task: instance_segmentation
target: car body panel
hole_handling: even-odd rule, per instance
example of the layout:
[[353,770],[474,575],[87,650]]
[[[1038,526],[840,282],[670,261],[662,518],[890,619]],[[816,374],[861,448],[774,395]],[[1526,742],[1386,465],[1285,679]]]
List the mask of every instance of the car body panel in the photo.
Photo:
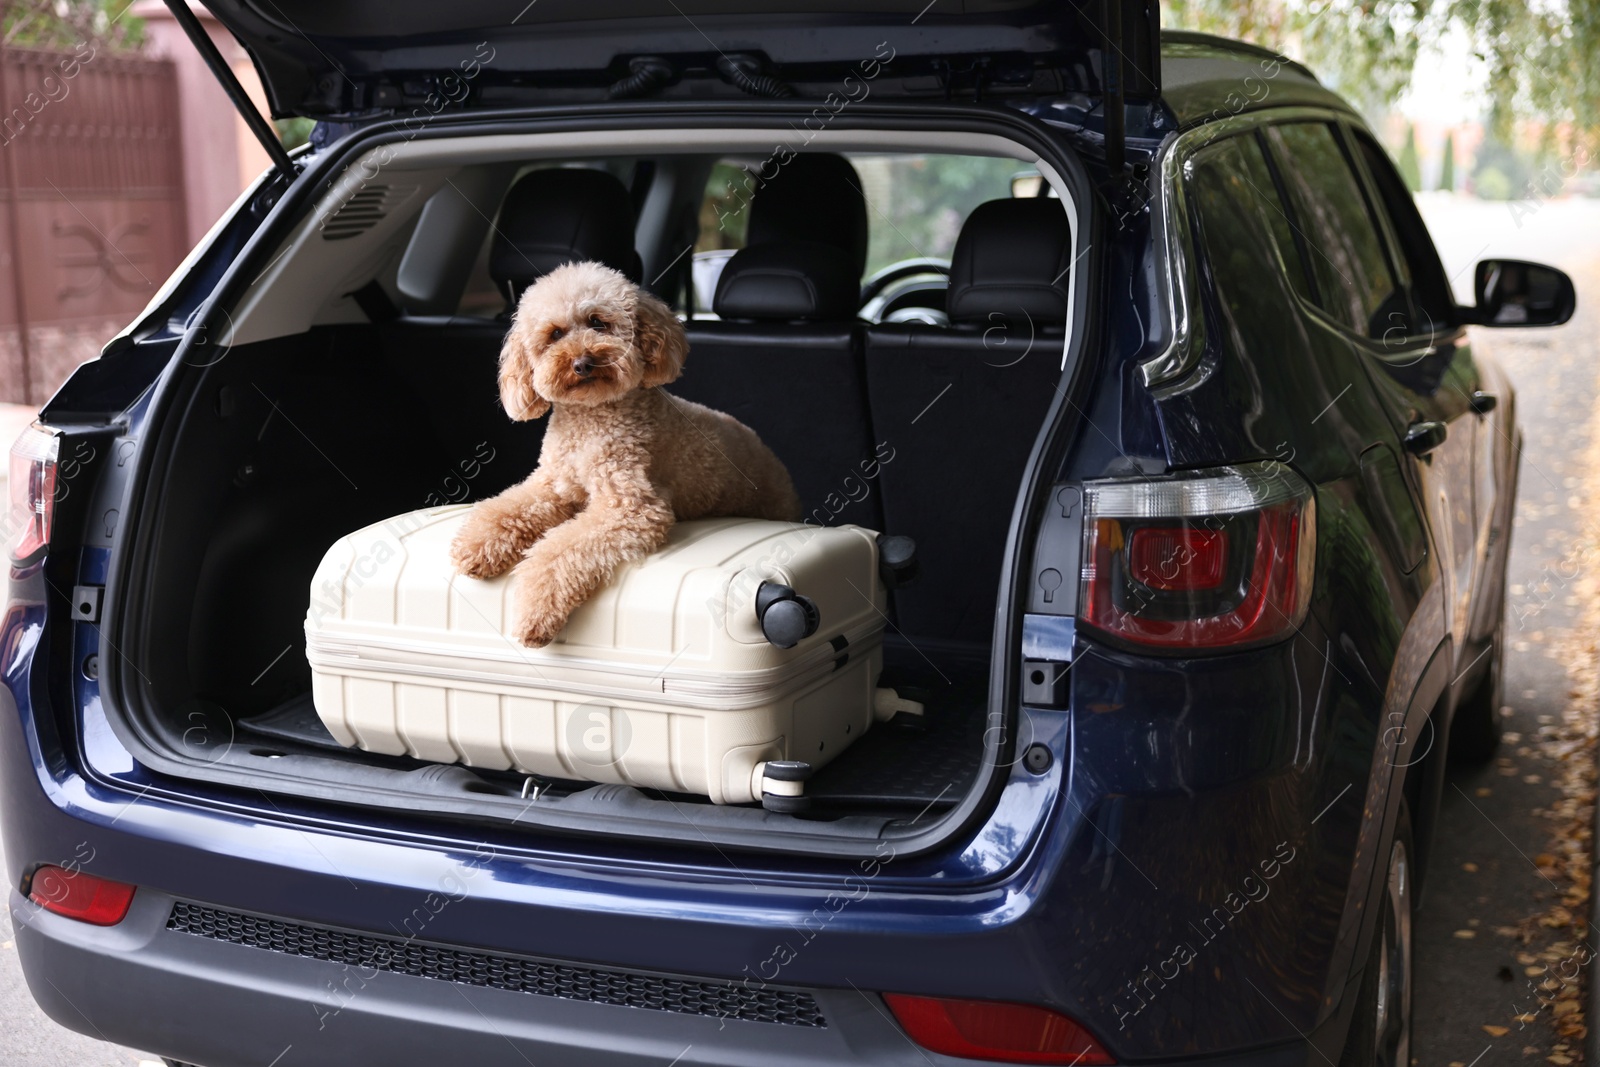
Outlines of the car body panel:
[[[14,889],[38,863],[65,863],[141,886],[126,931],[91,932],[11,897],[24,965],[40,999],[59,1021],[167,1054],[221,1062],[253,1056],[277,1019],[299,1062],[347,1063],[357,1040],[392,1031],[397,1054],[458,1047],[497,1063],[501,1045],[578,1062],[585,1043],[630,1062],[683,1054],[686,1062],[930,1062],[884,1014],[880,991],[1043,1003],[1080,1019],[1120,1061],[1299,1063],[1339,1056],[1400,805],[1438,786],[1457,664],[1492,616],[1515,484],[1515,408],[1505,376],[1460,344],[1453,353],[1502,397],[1495,422],[1455,436],[1467,453],[1426,464],[1401,449],[1409,399],[1366,350],[1279,289],[1262,291],[1287,313],[1235,328],[1211,287],[1203,226],[1184,212],[1177,116],[1231,136],[1310,110],[1348,122],[1350,109],[1287,64],[1269,94],[1234,107],[1224,70],[1259,78],[1262,55],[1185,38],[1159,104],[1129,108],[1129,148],[1153,169],[1155,188],[1133,197],[1096,156],[1105,132],[1064,102],[991,107],[996,128],[1018,123],[1084,160],[1100,191],[1088,236],[1099,249],[1075,342],[1088,347],[1036,448],[1015,515],[1006,579],[1018,587],[1049,487],[1096,477],[1270,459],[1291,468],[1315,489],[1318,579],[1307,621],[1293,638],[1247,652],[1182,658],[1133,653],[1076,633],[1066,707],[1020,707],[1008,663],[996,666],[997,782],[940,848],[831,860],[561,835],[234,788],[142,766],[111,719],[117,694],[77,668],[90,655],[120,657],[94,624],[65,622],[64,584],[119,581],[120,528],[103,521],[162,460],[148,447],[161,353],[197,353],[193,310],[238,288],[271,235],[240,218],[234,243],[197,261],[195,281],[51,403],[76,419],[66,439],[99,442],[82,494],[68,500],[61,527],[86,530],[79,548],[12,571],[12,606],[0,631],[0,817]],[[347,969],[241,946],[187,944],[162,931],[164,909],[182,899],[315,926],[816,993],[838,1030],[779,1046],[693,1020],[496,991],[449,990],[433,979],[374,973],[346,1003]],[[142,998],[147,986],[218,1007],[213,1027]],[[929,104],[894,121],[937,130],[977,113]],[[1458,533],[1457,507],[1418,504],[1433,479],[1472,507]],[[708,111],[707,123],[771,122],[772,107]],[[1054,757],[1045,774],[1028,772],[1016,755],[1038,743]],[[488,1041],[458,1000],[507,1033]],[[1018,618],[998,619],[999,648],[1013,647]],[[310,160],[305,186],[329,177],[327,158]],[[480,130],[540,116],[484,115]],[[129,377],[110,391],[95,383],[120,366]],[[278,211],[302,205],[308,189],[292,188]],[[106,982],[139,989],[119,1002]]]

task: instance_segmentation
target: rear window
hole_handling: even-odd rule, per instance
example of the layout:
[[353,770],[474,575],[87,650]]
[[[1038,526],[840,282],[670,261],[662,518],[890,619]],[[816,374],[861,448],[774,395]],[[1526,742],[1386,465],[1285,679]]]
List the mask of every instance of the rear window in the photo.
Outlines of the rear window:
[[[964,220],[980,203],[1012,196],[1012,179],[1033,172],[1016,160],[976,156],[933,154],[851,154],[847,155],[859,175],[868,207],[869,237],[866,277],[907,259],[932,259],[948,262]],[[757,171],[767,160],[730,157],[717,162],[711,171],[699,217],[699,234],[694,249],[696,256],[744,248],[751,200],[760,193]],[[709,303],[709,294],[697,292],[697,302]]]

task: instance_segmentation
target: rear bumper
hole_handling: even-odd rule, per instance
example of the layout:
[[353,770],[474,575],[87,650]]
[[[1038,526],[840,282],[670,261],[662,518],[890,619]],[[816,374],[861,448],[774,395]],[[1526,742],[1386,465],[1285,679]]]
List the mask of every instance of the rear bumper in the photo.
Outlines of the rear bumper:
[[166,928],[175,900],[166,894],[140,889],[128,917],[115,928],[93,927],[44,912],[13,891],[10,902],[19,954],[32,993],[50,1017],[70,1029],[208,1067],[264,1067],[269,1064],[315,1065],[472,1063],[481,1067],[554,1063],[597,1067],[857,1063],[923,1065],[928,1062],[891,1020],[876,994],[812,990],[826,1026],[746,1021],[572,1000],[398,974],[239,945]]
[[[378,1062],[399,1067],[460,1063],[491,1067],[557,1063],[571,1067],[726,1067],[859,1064],[952,1067],[973,1062],[928,1053],[913,1045],[890,1017],[878,995],[854,990],[811,989],[826,1026],[745,1021],[579,1001],[358,968],[167,929],[175,898],[141,888],[127,918],[115,928],[93,927],[44,912],[13,891],[10,901],[17,946],[32,994],[51,1018],[70,1029],[208,1067],[316,1067]],[[1248,1067],[1305,1067],[1312,1055],[1308,1044],[1298,1043],[1199,1063]]]

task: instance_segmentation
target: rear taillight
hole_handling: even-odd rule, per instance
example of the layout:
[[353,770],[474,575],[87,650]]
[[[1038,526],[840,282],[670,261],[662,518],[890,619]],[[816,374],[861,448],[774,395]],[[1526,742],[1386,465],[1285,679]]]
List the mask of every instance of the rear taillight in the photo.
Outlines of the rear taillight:
[[116,925],[126,916],[135,892],[135,886],[89,875],[82,871],[47,865],[37,869],[32,876],[28,893],[29,899],[44,909],[78,921],[101,926]]
[[1084,541],[1079,623],[1120,641],[1150,648],[1187,651],[1229,648],[1275,641],[1293,633],[1305,618],[1311,592],[1315,551],[1315,517],[1311,487],[1289,468],[1277,463],[1260,463],[1145,478],[1089,482],[1084,487]]
[[5,522],[5,534],[15,560],[25,560],[48,545],[53,514],[59,440],[54,432],[36,425],[25,430],[12,447],[10,455],[9,480],[9,505]]
[[1077,1065],[1081,1067],[1102,1067],[1116,1062],[1086,1030],[1065,1015],[1038,1006],[988,1001],[885,994],[883,998],[907,1034],[921,1047],[946,1055],[1004,1063]]

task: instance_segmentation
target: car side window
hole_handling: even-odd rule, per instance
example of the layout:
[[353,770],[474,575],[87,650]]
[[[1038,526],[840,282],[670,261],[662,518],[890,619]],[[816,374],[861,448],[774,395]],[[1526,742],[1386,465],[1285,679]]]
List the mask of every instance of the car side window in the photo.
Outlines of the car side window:
[[1250,348],[1281,352],[1294,341],[1277,335],[1293,318],[1282,313],[1292,300],[1290,289],[1309,296],[1307,280],[1288,220],[1255,136],[1249,134],[1225,139],[1196,152],[1185,164],[1187,192],[1198,228],[1197,245],[1209,267],[1210,285],[1230,328],[1223,332]]
[[1413,335],[1426,335],[1449,325],[1454,320],[1454,302],[1450,294],[1450,286],[1435,247],[1414,201],[1385,151],[1369,136],[1358,130],[1353,132],[1353,139],[1378,192],[1380,207],[1388,217],[1409,273],[1414,320],[1408,332]]
[[1321,307],[1330,317],[1359,334],[1379,340],[1396,327],[1408,325],[1408,301],[1390,266],[1378,226],[1357,177],[1330,124],[1306,122],[1269,127],[1266,134],[1286,185],[1308,253]]
[[1279,181],[1269,166],[1263,145],[1255,135],[1237,138],[1242,175],[1263,218],[1273,236],[1284,273],[1296,293],[1304,299],[1315,302],[1314,278],[1310,268],[1308,242],[1291,217]]

